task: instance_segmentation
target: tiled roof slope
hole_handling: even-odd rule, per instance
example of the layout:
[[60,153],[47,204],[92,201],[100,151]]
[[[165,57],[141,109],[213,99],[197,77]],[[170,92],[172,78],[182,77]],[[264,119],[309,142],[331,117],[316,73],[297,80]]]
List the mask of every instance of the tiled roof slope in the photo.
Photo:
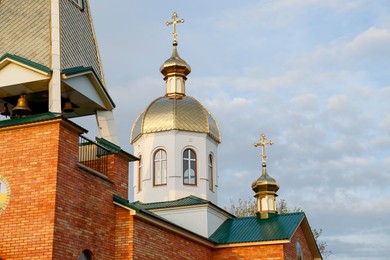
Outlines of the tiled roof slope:
[[88,1],[85,1],[85,7],[82,12],[72,1],[66,0],[60,0],[60,10],[61,14],[60,18],[61,30],[61,69],[66,69],[83,66],[84,67],[92,67],[101,81],[104,83],[96,39],[95,38]]
[[261,219],[257,216],[253,217],[227,219],[209,238],[212,242],[219,244],[242,243],[256,242],[265,241],[286,240],[290,239],[302,221],[306,217],[302,211],[297,213],[279,214],[267,219]]
[[[0,57],[9,54],[18,56],[22,58],[52,69],[51,62],[51,8],[50,1],[46,0],[36,0],[32,1],[20,0],[7,0],[0,3]],[[92,67],[96,73],[100,81],[104,84],[104,79],[90,12],[88,0],[84,0],[84,9],[81,10],[72,0],[59,0],[60,18],[61,70],[77,67]]]
[[0,57],[8,53],[22,57],[47,67],[50,67],[50,3],[46,0],[36,0],[32,1],[20,0],[7,0],[0,3]]

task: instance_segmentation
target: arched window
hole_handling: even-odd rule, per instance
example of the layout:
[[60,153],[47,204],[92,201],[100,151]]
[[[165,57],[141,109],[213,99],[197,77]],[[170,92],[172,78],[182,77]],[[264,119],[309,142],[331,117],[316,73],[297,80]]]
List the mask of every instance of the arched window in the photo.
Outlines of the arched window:
[[212,154],[209,155],[208,170],[209,187],[209,189],[212,191],[214,191],[214,173],[213,162],[213,158]]
[[183,183],[186,185],[196,185],[197,183],[197,177],[196,160],[196,156],[195,152],[191,149],[186,149],[183,154]]
[[299,260],[303,260],[303,253],[301,245],[299,241],[297,241],[296,246],[296,259]]
[[78,260],[93,260],[93,255],[91,251],[89,250],[84,250],[79,257]]
[[142,191],[142,155],[139,155],[138,168],[138,192]]
[[153,164],[154,162],[153,169],[153,174],[154,186],[162,185],[166,185],[167,183],[167,155],[165,151],[161,149],[158,149],[154,154],[154,159]]

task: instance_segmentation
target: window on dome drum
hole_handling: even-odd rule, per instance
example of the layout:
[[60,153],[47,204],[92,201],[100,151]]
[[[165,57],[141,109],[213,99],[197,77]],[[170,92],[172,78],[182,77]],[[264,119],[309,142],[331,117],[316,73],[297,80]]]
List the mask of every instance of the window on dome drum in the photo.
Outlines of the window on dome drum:
[[191,149],[186,149],[183,154],[183,183],[186,185],[196,185],[197,183],[197,177],[196,160],[196,156],[195,152]]
[[167,184],[167,156],[166,151],[162,150],[164,149],[158,149],[154,154],[153,176],[153,178],[154,186],[165,185]]
[[138,168],[138,192],[142,191],[142,155],[139,155]]
[[79,257],[78,260],[91,260],[93,259],[93,255],[91,251],[89,250],[84,250]]
[[213,158],[212,154],[209,155],[208,170],[209,187],[209,189],[212,191],[214,191],[214,175],[213,162]]

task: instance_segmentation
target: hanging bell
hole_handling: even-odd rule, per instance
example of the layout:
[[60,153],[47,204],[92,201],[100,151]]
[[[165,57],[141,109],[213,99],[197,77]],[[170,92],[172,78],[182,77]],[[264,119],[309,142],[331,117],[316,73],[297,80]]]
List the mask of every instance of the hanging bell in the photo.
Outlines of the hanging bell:
[[20,117],[26,115],[30,115],[31,113],[31,109],[29,108],[26,96],[26,94],[22,94],[19,99],[18,98],[17,105],[13,108],[12,112],[12,116],[15,117]]
[[10,116],[10,112],[8,108],[8,103],[4,103],[3,107],[1,111],[1,115],[6,116],[4,117]]
[[74,112],[74,109],[72,104],[70,100],[68,99],[65,103],[63,108],[63,112],[67,113],[71,113]]

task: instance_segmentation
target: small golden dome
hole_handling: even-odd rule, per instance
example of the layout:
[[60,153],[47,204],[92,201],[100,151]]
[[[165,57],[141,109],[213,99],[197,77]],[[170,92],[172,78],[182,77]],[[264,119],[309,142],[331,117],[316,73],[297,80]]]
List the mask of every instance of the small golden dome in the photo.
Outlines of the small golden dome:
[[187,62],[182,59],[179,55],[177,49],[177,43],[174,42],[173,47],[173,51],[171,57],[164,62],[160,67],[160,71],[164,76],[165,77],[173,75],[178,75],[186,77],[191,72],[191,68],[187,63]]
[[263,162],[262,169],[262,174],[257,180],[252,183],[252,190],[256,193],[262,191],[268,191],[277,192],[279,188],[279,187],[275,179],[271,177],[267,174],[266,168],[266,164],[264,163]]
[[180,98],[171,98],[164,96],[156,99],[139,115],[132,128],[130,142],[133,143],[144,134],[149,133],[164,132],[162,131],[177,130],[204,133],[208,134],[212,139],[219,143],[221,142],[220,129],[217,122],[211,114],[195,98],[188,96],[184,96]]

